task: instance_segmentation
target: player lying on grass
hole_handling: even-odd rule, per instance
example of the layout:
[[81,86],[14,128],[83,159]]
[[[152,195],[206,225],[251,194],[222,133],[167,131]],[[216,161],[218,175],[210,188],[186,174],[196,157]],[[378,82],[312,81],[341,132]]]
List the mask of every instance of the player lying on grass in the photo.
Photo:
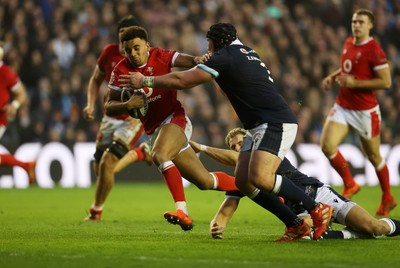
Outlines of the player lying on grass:
[[[372,216],[364,209],[355,203],[346,199],[335,191],[328,185],[321,182],[317,179],[306,175],[297,170],[286,157],[282,162],[278,169],[278,173],[285,175],[301,188],[311,197],[317,202],[322,202],[333,207],[334,211],[332,217],[334,221],[347,227],[342,231],[329,231],[324,234],[322,238],[360,238],[385,236],[396,236],[400,234],[400,221],[388,218],[377,219]],[[204,153],[218,162],[227,165],[236,166],[240,148],[242,147],[243,137],[247,134],[245,129],[235,128],[228,133],[225,140],[230,149],[228,150],[210,147],[190,141],[191,146],[195,151]],[[244,196],[241,192],[234,191],[226,193],[226,197],[210,224],[210,232],[212,237],[218,239],[222,239],[224,230],[239,205],[240,198]],[[286,201],[285,203],[297,214],[301,215],[311,226],[312,221],[304,208],[297,204],[293,204]]]

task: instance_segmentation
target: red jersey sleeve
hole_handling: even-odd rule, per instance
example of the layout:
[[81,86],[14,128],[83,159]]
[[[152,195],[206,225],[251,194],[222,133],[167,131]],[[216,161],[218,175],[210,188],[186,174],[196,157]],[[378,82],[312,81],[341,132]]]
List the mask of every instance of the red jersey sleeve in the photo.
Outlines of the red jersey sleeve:
[[371,52],[371,62],[373,66],[372,67],[374,71],[384,68],[388,67],[388,61],[385,53],[381,47],[378,43],[374,41],[373,52],[372,54]]

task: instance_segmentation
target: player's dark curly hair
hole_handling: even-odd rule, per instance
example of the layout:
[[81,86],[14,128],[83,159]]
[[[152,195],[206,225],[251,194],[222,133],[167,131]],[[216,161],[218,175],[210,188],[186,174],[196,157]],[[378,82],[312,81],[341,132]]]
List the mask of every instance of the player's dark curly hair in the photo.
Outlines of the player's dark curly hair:
[[118,23],[117,29],[118,31],[119,32],[121,28],[123,28],[133,26],[140,26],[140,25],[137,19],[132,15],[129,15],[121,19]]
[[206,37],[211,40],[213,41],[215,51],[216,51],[226,46],[227,46],[234,41],[237,37],[237,32],[235,28],[232,24],[228,23],[219,23],[212,25],[207,33]]
[[122,33],[120,38],[120,42],[123,42],[131,40],[135,38],[138,38],[143,40],[147,42],[148,40],[148,35],[146,31],[143,27],[137,26],[132,26],[127,28],[126,29],[123,33]]

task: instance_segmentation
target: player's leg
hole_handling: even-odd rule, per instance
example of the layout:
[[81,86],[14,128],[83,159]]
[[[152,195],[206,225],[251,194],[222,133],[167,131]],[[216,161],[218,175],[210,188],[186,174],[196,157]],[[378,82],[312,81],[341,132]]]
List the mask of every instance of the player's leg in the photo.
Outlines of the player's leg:
[[[120,133],[117,133],[118,138],[120,135],[128,143],[130,147],[134,147],[134,146],[138,141],[143,134],[144,131],[143,126],[140,120],[129,117],[124,120],[124,123],[121,131],[119,130]],[[119,172],[130,164],[140,161],[146,160],[150,157],[150,153],[146,148],[144,144],[137,147],[132,149],[126,154],[125,154],[123,158],[119,160],[114,169],[114,174]],[[124,137],[130,137],[130,141],[129,139]]]
[[209,172],[204,166],[195,153],[191,146],[187,146],[184,150],[182,150],[179,154],[173,161],[178,168],[181,174],[185,179],[194,184],[201,190],[208,190],[231,191],[238,190],[235,184],[235,178],[223,172]]
[[[188,212],[181,173],[172,161],[182,148],[184,148],[188,140],[184,131],[179,125],[171,123],[165,123],[151,136],[152,141],[154,138],[151,155],[152,155],[153,161],[162,175],[173,198],[175,203],[176,211],[172,213],[168,211],[164,213],[164,218],[170,223],[175,224],[179,224],[184,231],[193,229],[193,224]],[[191,132],[191,125],[190,127],[190,134]]]
[[150,155],[150,152],[143,143],[128,152],[117,164],[114,169],[114,173],[118,173],[129,165],[138,162],[142,161],[146,161],[147,164],[150,165],[152,164],[152,159]]
[[[94,154],[94,160],[93,167],[96,177],[96,193],[99,186],[103,183],[99,181],[99,172],[100,162],[106,149],[112,142],[114,132],[118,124],[122,124],[122,121],[118,121],[111,118],[107,116],[103,116],[96,138],[96,150]],[[96,206],[96,199],[92,204],[90,208],[89,215],[83,220],[88,221],[96,221],[101,219],[101,213],[104,205]]]
[[97,181],[94,205],[97,208],[102,208],[114,184],[115,178],[115,174],[114,169],[117,164],[128,152],[132,144],[136,143],[144,130],[140,121],[134,118],[128,117],[121,122],[117,121],[115,124],[112,143],[108,147],[103,154],[99,166],[99,176]]
[[343,180],[344,185],[344,189],[342,195],[348,199],[352,199],[350,198],[361,189],[355,181],[350,171],[349,164],[338,149],[338,146],[348,134],[350,129],[349,126],[344,124],[340,122],[332,121],[328,118],[324,125],[321,137],[320,145],[323,152],[328,159],[332,167],[336,170]]
[[358,231],[366,233],[375,237],[378,236],[389,234],[391,230],[387,222],[379,220],[370,215],[367,211],[359,206],[357,205],[350,209],[347,215],[345,220],[346,226]]
[[28,175],[29,183],[30,184],[34,183],[36,179],[35,168],[36,165],[36,161],[31,161],[27,162],[21,161],[15,158],[13,155],[9,154],[0,154],[0,166],[18,166],[22,168],[26,171]]
[[[36,176],[35,171],[36,161],[32,161],[26,162],[20,161],[10,154],[0,154],[0,166],[18,166],[22,168],[27,172],[28,176],[29,184],[31,184],[36,180]],[[6,131],[6,126],[2,124],[0,124],[0,139],[1,139]]]
[[251,136],[246,136],[243,141],[243,144],[235,171],[236,180],[236,184],[240,190],[256,203],[276,216],[286,225],[286,230],[283,236],[277,242],[288,242],[295,241],[304,236],[310,233],[310,227],[303,221],[285,205],[284,205],[276,195],[261,191],[252,185],[248,177],[249,164],[251,155],[252,141]]
[[[332,212],[332,208],[325,204],[317,203],[307,195],[297,186],[287,178],[276,173],[279,166],[286,153],[290,148],[294,141],[297,130],[297,124],[264,124],[254,129],[250,130],[248,135],[245,136],[239,157],[239,164],[240,164],[242,152],[251,150],[251,156],[248,162],[248,177],[251,184],[265,192],[274,194],[295,203],[302,203],[303,207],[309,211],[313,219],[315,228],[314,239],[318,239],[328,226]],[[240,165],[237,167],[243,169]]]
[[[99,132],[100,133],[99,138],[96,146],[102,148],[108,146],[102,154],[99,163],[94,202],[91,207],[89,215],[85,220],[100,220],[105,202],[114,184],[115,177],[114,174],[114,169],[119,160],[129,151],[129,144],[135,136],[137,131],[135,128],[137,121],[125,120],[118,120],[110,117],[104,116],[102,122]],[[142,127],[140,123],[139,128]]]
[[363,149],[369,160],[374,167],[381,187],[382,192],[382,196],[380,205],[377,211],[376,210],[376,215],[382,217],[387,217],[390,211],[396,207],[396,202],[391,193],[390,188],[389,170],[385,161],[382,157],[379,150],[380,146],[380,136],[378,135],[370,139],[366,139],[362,138],[360,141]]
[[114,184],[115,177],[114,174],[114,168],[117,163],[128,151],[128,146],[119,140],[115,140],[106,150],[103,155],[100,161],[99,168],[99,174],[96,185],[95,198],[94,202],[90,210],[90,213],[86,220],[100,220],[104,205],[107,198]]

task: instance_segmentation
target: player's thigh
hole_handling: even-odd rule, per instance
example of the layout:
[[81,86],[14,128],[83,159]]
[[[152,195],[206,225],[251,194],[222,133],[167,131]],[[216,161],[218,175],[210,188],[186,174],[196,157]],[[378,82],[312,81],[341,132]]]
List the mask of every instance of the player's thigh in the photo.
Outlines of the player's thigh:
[[193,183],[200,188],[206,187],[210,186],[213,181],[211,176],[208,171],[204,166],[191,147],[189,147],[180,153],[173,161],[179,170],[182,176],[189,181]]
[[251,153],[251,157],[249,162],[248,173],[249,178],[253,184],[257,185],[261,184],[266,185],[271,189],[272,189],[275,183],[275,175],[278,168],[282,161],[277,155],[264,151],[258,150]]
[[241,151],[239,155],[237,164],[235,170],[235,182],[237,186],[242,192],[246,193],[250,190],[247,189],[249,184],[250,184],[248,178],[248,170],[251,153],[250,151]]
[[350,127],[349,126],[338,122],[332,121],[327,120],[324,125],[321,137],[321,147],[324,153],[333,154],[336,150],[338,146],[344,139],[348,134],[350,129]]
[[154,161],[162,161],[162,162],[173,159],[185,145],[188,141],[183,129],[176,125],[171,123],[162,126],[160,130],[154,143],[152,151]]
[[119,157],[111,150],[106,150],[103,155],[99,165],[101,170],[102,169],[113,170],[113,168],[117,163],[119,161]]
[[114,131],[120,126],[123,125],[123,120],[119,120],[106,116],[105,115],[102,119],[99,130],[98,131],[96,139],[96,148],[101,148],[104,150],[112,143],[114,135]]

